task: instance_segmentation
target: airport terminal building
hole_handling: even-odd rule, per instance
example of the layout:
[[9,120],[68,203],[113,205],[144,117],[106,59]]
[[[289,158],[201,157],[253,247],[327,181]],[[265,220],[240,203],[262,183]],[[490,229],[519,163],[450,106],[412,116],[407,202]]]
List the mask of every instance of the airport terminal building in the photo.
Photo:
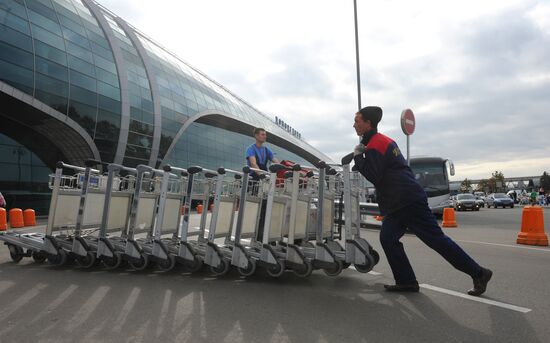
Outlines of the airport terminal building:
[[268,132],[269,145],[279,158],[309,164],[329,158],[308,144],[290,129],[285,128],[150,39],[123,20],[92,0],[0,0],[0,188],[10,207],[35,208],[39,214],[46,213],[49,201],[48,177],[58,160],[77,165],[89,158],[131,166],[145,164],[157,167],[167,163],[179,166],[199,165],[211,168],[219,167],[240,168],[244,163],[245,148],[254,142],[251,133],[254,127],[264,127]]

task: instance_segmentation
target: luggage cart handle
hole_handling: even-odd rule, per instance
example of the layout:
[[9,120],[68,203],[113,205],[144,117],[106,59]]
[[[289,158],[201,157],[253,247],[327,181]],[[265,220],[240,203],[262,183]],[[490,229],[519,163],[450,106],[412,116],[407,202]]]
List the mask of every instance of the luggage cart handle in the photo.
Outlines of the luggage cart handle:
[[288,170],[288,167],[285,166],[280,164],[272,164],[271,166],[270,164],[269,171],[272,173],[277,173],[279,171],[284,170]]
[[267,171],[255,168],[253,168],[248,166],[244,166],[242,170],[243,170],[243,173],[248,174],[252,171],[256,172],[261,180],[265,179],[267,177],[268,173]]
[[111,163],[112,164],[108,164],[107,169],[110,171],[115,171],[117,172],[121,171],[125,171],[133,174],[137,174],[137,170],[135,168],[131,168],[120,165],[119,164]]
[[173,167],[169,165],[166,165],[162,167],[165,172],[170,172],[175,171],[180,173],[182,175],[180,176],[186,177],[189,175],[188,171],[182,168]]
[[108,164],[108,163],[93,159],[88,159],[87,161],[86,159],[84,163],[86,167],[91,167],[89,168],[99,165],[106,167]]
[[[56,168],[60,169],[61,168],[65,168],[75,170],[73,171],[85,172],[86,168],[67,164],[61,161],[58,161],[56,164]],[[99,174],[100,172],[100,171],[95,169],[91,169],[90,168],[91,172]]]
[[353,159],[354,158],[354,154],[353,152],[343,157],[341,161],[342,165],[349,165]]
[[234,178],[238,180],[242,178],[242,174],[243,172],[231,169],[223,168],[225,167],[221,167],[219,168],[218,169],[218,174],[223,175],[227,173],[229,173],[234,174]]

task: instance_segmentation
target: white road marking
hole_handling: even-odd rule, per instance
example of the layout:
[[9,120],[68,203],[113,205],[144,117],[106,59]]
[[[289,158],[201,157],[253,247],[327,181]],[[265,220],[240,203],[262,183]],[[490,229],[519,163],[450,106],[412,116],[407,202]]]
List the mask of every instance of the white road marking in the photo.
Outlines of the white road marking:
[[[373,270],[372,270],[367,273],[375,276],[379,276],[384,274],[383,273],[377,272]],[[356,270],[356,269],[353,265],[348,268],[352,269]]]
[[518,245],[511,245],[505,244],[493,243],[477,241],[461,240],[457,240],[455,239],[456,242],[471,243],[489,245],[506,247],[524,249],[541,251],[550,252],[550,249],[538,248],[529,247]]
[[530,309],[526,308],[504,303],[501,302],[469,295],[454,291],[434,286],[427,284],[420,284],[419,286],[423,288],[446,294],[466,299],[504,308],[523,313],[527,313],[533,311]]

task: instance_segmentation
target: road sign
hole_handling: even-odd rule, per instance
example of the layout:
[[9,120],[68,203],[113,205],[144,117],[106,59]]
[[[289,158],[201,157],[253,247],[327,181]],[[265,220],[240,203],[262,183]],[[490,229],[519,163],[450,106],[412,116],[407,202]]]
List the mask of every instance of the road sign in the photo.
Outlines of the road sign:
[[401,115],[401,127],[404,133],[404,134],[408,136],[413,134],[415,129],[415,120],[414,113],[409,109],[404,109]]

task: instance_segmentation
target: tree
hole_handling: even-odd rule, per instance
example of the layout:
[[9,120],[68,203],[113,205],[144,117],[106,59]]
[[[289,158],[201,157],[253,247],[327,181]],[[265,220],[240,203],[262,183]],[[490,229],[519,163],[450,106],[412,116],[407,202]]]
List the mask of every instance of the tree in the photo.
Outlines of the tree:
[[488,192],[490,191],[489,182],[487,179],[481,179],[477,186],[477,191]]
[[492,177],[489,180],[489,184],[490,192],[496,192],[500,190],[502,190],[506,187],[503,173],[500,171],[496,171],[492,173]]
[[471,190],[471,181],[466,178],[461,182],[461,186],[460,187],[462,191],[466,192]]
[[550,175],[545,170],[542,175],[540,179],[540,184],[543,189],[547,192],[550,191]]

